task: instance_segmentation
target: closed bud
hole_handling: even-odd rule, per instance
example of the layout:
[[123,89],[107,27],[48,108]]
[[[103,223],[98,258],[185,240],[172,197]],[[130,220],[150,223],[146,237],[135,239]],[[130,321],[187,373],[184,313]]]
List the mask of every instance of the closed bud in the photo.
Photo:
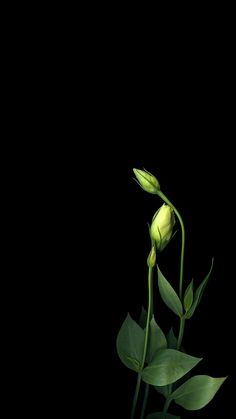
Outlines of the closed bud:
[[156,260],[156,253],[155,246],[153,246],[149,254],[147,261],[148,267],[154,268],[153,267],[155,266]]
[[173,210],[169,205],[163,204],[163,206],[155,213],[150,230],[151,237],[154,241],[155,239],[156,245],[158,250],[161,251],[165,248],[171,238],[175,221],[174,211]]
[[139,184],[145,191],[150,193],[155,194],[160,190],[160,186],[158,180],[151,174],[143,170],[137,169],[134,168],[133,171],[136,177]]

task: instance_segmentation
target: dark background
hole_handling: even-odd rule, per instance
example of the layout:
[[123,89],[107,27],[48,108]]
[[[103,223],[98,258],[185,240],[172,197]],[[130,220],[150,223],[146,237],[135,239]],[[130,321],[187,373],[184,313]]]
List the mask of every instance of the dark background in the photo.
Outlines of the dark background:
[[[79,385],[87,392],[86,407],[87,417],[94,409],[95,416],[129,419],[136,377],[135,373],[125,368],[116,354],[116,336],[128,312],[137,321],[142,305],[147,305],[147,272],[146,259],[149,252],[149,240],[147,226],[156,210],[162,203],[159,199],[142,191],[133,180],[132,167],[145,168],[157,177],[163,191],[177,207],[182,215],[186,226],[186,249],[184,279],[185,286],[193,276],[197,285],[209,270],[211,258],[215,257],[214,271],[201,303],[194,316],[187,324],[183,343],[188,353],[205,359],[195,368],[194,373],[229,377],[211,403],[200,412],[187,412],[172,404],[170,412],[181,414],[181,418],[220,418],[230,416],[235,405],[231,390],[235,388],[234,363],[234,258],[235,217],[234,196],[235,192],[234,113],[234,78],[233,55],[229,43],[222,41],[221,32],[200,38],[199,29],[190,35],[191,29],[169,33],[168,29],[156,32],[156,22],[147,32],[136,21],[137,29],[124,19],[113,27],[113,22],[86,35],[87,44],[80,40],[74,50],[69,43],[64,45],[68,73],[62,76],[64,83],[62,88],[53,71],[51,94],[57,93],[59,98],[53,114],[48,102],[52,133],[57,125],[59,142],[53,149],[53,158],[60,169],[52,173],[56,180],[61,172],[61,179],[51,183],[50,195],[56,186],[65,189],[67,197],[61,199],[59,206],[68,211],[68,217],[62,214],[66,229],[72,237],[63,243],[69,254],[64,276],[69,278],[68,300],[62,314],[68,313],[69,319],[64,326],[73,343],[67,349],[76,348],[76,370],[70,356],[72,380],[70,396],[80,408],[81,399]],[[180,231],[160,256],[160,267],[173,285],[178,288],[180,241]],[[176,318],[163,304],[156,289],[156,319],[166,334],[172,325],[177,334]],[[162,410],[163,397],[151,391],[148,411]],[[77,348],[85,351],[84,356],[77,354]],[[59,159],[55,153],[59,148],[61,153]],[[80,377],[84,368],[85,378]]]
[[[234,310],[235,220],[235,154],[233,144],[235,137],[235,79],[234,56],[230,41],[233,37],[230,25],[223,26],[211,11],[208,17],[193,22],[191,17],[183,22],[168,14],[160,15],[151,22],[149,12],[147,17],[134,15],[134,10],[127,16],[126,11],[113,11],[107,20],[107,9],[100,21],[96,10],[90,10],[81,26],[75,13],[75,25],[71,24],[71,11],[68,31],[65,22],[55,19],[53,10],[52,22],[57,21],[58,27],[42,41],[42,26],[37,32],[40,41],[31,37],[31,28],[25,35],[32,45],[14,35],[14,46],[19,39],[18,55],[9,50],[16,60],[10,67],[13,71],[10,81],[15,97],[8,95],[17,114],[8,124],[17,130],[16,138],[30,138],[24,147],[19,140],[18,146],[27,164],[19,159],[17,146],[10,144],[25,175],[23,181],[14,175],[20,191],[25,187],[29,203],[25,218],[32,217],[32,234],[39,243],[39,252],[28,242],[34,257],[39,257],[37,263],[24,251],[27,265],[30,258],[33,268],[28,270],[31,278],[36,267],[40,271],[35,294],[39,294],[40,316],[42,311],[41,293],[52,313],[51,322],[45,314],[47,336],[41,347],[53,379],[48,378],[48,367],[43,380],[42,393],[48,385],[48,396],[53,402],[52,389],[57,400],[51,407],[60,409],[65,400],[67,417],[69,408],[81,412],[82,398],[86,405],[85,417],[102,415],[109,418],[129,418],[135,383],[135,374],[123,366],[116,353],[116,336],[128,311],[137,320],[142,306],[147,304],[147,273],[146,260],[149,250],[147,224],[161,203],[159,199],[142,191],[132,179],[132,167],[146,168],[159,179],[163,191],[170,198],[182,214],[186,227],[185,285],[193,276],[198,284],[209,269],[211,257],[215,256],[215,267],[201,303],[193,318],[187,323],[184,344],[189,354],[205,357],[194,372],[218,376],[230,375],[211,404],[199,413],[181,412],[181,418],[220,418],[229,416],[234,410],[234,348],[235,314]],[[160,257],[160,267],[177,289],[179,265],[180,236],[179,232]],[[163,304],[156,291],[156,317],[165,333],[173,325],[176,332],[176,319]],[[162,409],[161,397],[151,392],[149,410]],[[48,357],[49,339],[56,341]],[[41,353],[34,363],[41,367]],[[180,412],[173,404],[170,411]],[[14,212],[22,204],[14,204]],[[32,391],[37,393],[29,380]],[[87,389],[88,397],[82,397]],[[36,179],[31,176],[35,169]]]

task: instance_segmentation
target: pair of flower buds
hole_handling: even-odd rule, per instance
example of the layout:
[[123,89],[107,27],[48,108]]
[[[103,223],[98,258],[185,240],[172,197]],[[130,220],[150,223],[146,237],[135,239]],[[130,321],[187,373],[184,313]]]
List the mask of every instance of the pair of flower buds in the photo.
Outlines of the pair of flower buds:
[[[166,246],[172,237],[173,229],[175,222],[175,218],[173,209],[169,205],[163,204],[156,212],[153,217],[151,226],[150,231],[151,238],[155,244],[158,251],[162,251]],[[137,179],[140,186],[147,192],[158,195],[160,191],[160,186],[158,180],[151,174],[149,172],[137,169],[133,169],[135,175]],[[151,252],[148,259],[148,264],[153,265],[155,264],[155,247]]]

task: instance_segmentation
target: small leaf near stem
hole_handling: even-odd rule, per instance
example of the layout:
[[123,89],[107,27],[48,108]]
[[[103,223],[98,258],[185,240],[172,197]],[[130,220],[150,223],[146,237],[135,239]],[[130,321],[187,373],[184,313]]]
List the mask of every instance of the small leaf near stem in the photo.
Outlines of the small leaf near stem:
[[186,312],[188,312],[192,305],[193,301],[193,278],[192,280],[188,286],[185,292],[184,297],[184,308]]
[[175,291],[171,285],[164,276],[160,270],[158,266],[158,283],[160,294],[162,298],[165,303],[174,313],[180,317],[183,315],[183,308],[180,299]]

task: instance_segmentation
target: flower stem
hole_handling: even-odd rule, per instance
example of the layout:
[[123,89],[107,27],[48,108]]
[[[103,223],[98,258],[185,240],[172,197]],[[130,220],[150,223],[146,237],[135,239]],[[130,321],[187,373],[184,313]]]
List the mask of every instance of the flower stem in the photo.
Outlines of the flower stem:
[[180,319],[180,324],[179,333],[178,337],[177,350],[180,350],[181,348],[182,341],[184,332],[185,322],[185,318],[183,315]]
[[137,402],[140,388],[141,380],[141,374],[139,373],[137,377],[137,381],[135,390],[135,394],[134,395],[132,408],[131,415],[131,419],[135,419],[134,418],[136,407]]
[[141,413],[140,419],[144,419],[145,412],[148,398],[149,392],[149,384],[146,383],[145,388],[145,390],[143,402]]
[[147,351],[148,344],[149,330],[151,315],[152,310],[153,312],[153,300],[152,296],[153,284],[153,267],[149,267],[148,274],[148,309],[146,325],[145,333],[144,346],[142,359],[140,369],[137,380],[135,392],[133,402],[131,414],[131,419],[134,419],[139,392],[140,388],[141,380],[141,373],[144,367]]
[[146,326],[145,333],[144,347],[142,361],[140,369],[142,371],[144,366],[146,357],[148,344],[149,330],[150,322],[151,318],[152,298],[152,287],[153,271],[153,267],[149,267],[148,274],[148,310]]
[[163,192],[159,191],[157,193],[163,200],[165,202],[171,207],[172,207],[176,215],[179,220],[181,226],[182,236],[181,254],[180,271],[179,291],[179,296],[182,301],[183,278],[183,274],[184,260],[185,240],[185,231],[184,224],[182,218],[180,214],[176,208],[166,196],[165,196]]
[[[145,390],[143,402],[140,419],[144,419],[145,412],[148,398],[149,392],[149,385],[150,384],[146,383],[145,388]],[[151,273],[150,290],[150,319],[152,319],[153,313],[153,277],[153,269]]]

